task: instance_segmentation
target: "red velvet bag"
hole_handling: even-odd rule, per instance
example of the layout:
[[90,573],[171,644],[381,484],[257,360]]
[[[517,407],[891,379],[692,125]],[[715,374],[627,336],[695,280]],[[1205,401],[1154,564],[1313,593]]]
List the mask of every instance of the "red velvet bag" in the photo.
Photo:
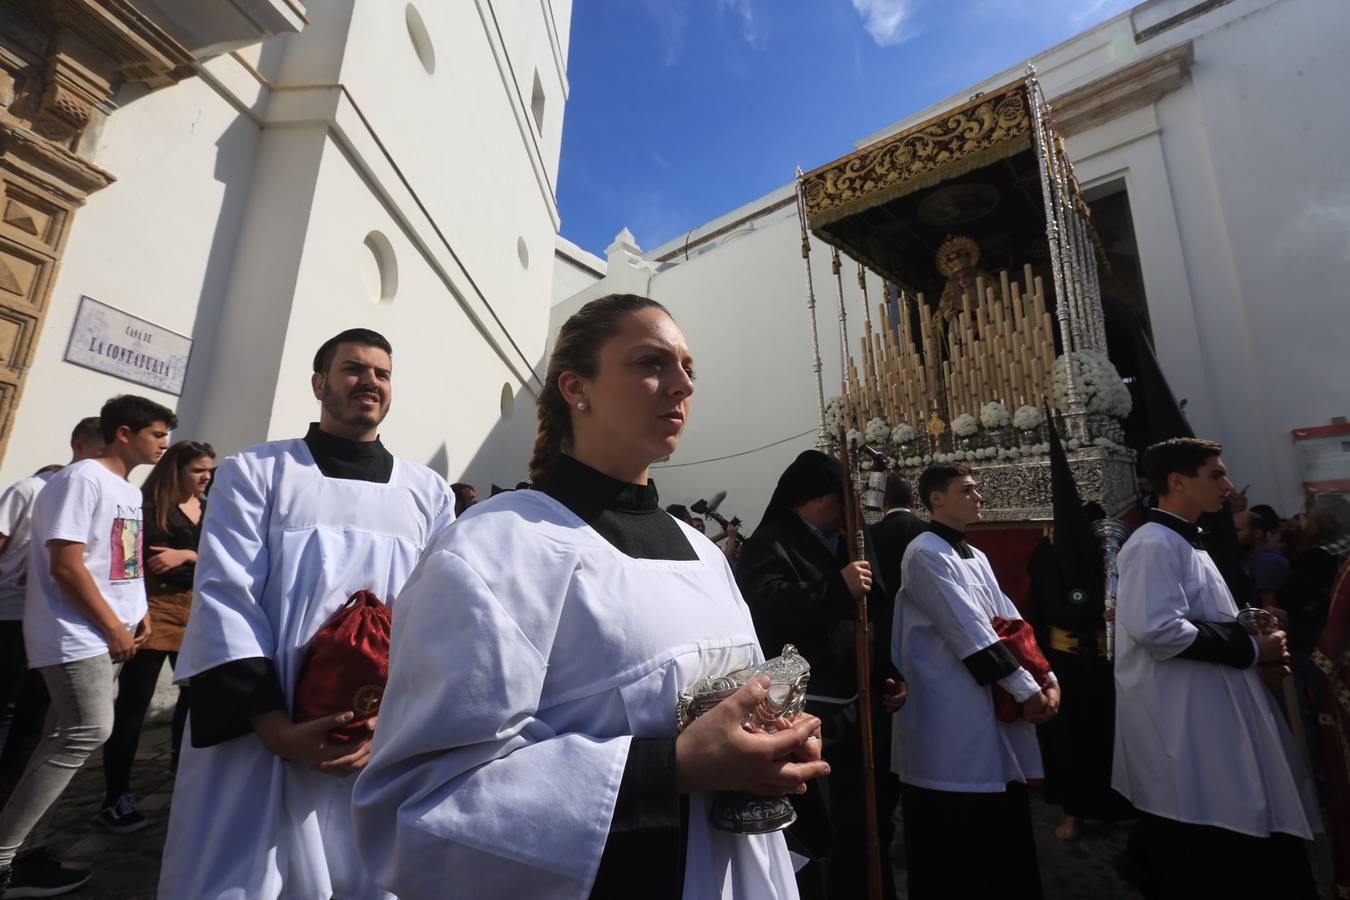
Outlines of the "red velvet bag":
[[365,723],[377,715],[388,676],[391,620],[390,611],[374,593],[362,590],[355,593],[316,633],[310,642],[300,668],[295,689],[293,721],[300,722],[351,710],[357,715],[353,721],[330,732],[331,739],[341,742],[355,741],[370,735]]
[[[1032,627],[1023,619],[1010,620],[994,616],[991,623],[1002,644],[1007,648],[1022,667],[1028,671],[1043,690],[1052,683],[1049,678],[1051,667],[1039,648]],[[1002,721],[1008,723],[1017,721],[1023,717],[1022,704],[1011,694],[995,683],[992,687],[996,715]]]

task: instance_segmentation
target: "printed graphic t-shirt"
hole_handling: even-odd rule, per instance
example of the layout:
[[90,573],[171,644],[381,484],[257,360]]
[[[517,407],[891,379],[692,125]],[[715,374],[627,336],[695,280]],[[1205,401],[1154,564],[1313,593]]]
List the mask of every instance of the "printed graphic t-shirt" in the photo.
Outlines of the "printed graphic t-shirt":
[[68,598],[51,577],[48,541],[59,540],[84,543],[83,561],[102,597],[122,623],[133,630],[148,610],[143,577],[142,495],[139,489],[111,472],[97,460],[86,460],[67,467],[51,477],[34,504],[23,634],[31,668],[81,660],[109,652],[102,631]]
[[7,536],[4,548],[0,552],[0,621],[14,621],[22,619],[26,592],[28,551],[30,543],[32,510],[38,493],[53,474],[49,472],[20,479],[0,494],[0,534]]

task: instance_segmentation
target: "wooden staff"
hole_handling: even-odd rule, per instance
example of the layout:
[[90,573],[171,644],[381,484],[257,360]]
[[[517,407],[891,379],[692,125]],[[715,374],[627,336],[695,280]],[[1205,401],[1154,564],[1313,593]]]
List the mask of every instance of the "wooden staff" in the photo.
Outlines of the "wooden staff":
[[[871,693],[871,672],[868,631],[867,591],[856,601],[855,641],[863,770],[865,828],[867,847],[869,900],[882,900],[881,860],[876,799]],[[850,459],[846,434],[840,434],[840,455],[845,477],[844,502],[845,533],[848,546],[848,555],[850,563],[866,560],[866,541],[860,499],[853,489]]]

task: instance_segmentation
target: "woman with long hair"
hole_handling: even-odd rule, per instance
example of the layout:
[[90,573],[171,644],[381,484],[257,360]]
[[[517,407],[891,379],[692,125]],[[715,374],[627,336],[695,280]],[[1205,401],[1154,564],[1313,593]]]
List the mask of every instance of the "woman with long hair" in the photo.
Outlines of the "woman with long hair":
[[[191,605],[196,554],[207,491],[215,465],[215,451],[208,443],[181,440],[170,447],[156,464],[142,486],[143,502],[142,538],[147,570],[145,580],[152,636],[121,668],[112,734],[104,746],[105,802],[98,821],[112,833],[129,833],[145,827],[150,821],[136,809],[135,798],[130,789],[130,776],[143,724],[165,659],[174,667]],[[170,731],[175,769],[188,707],[187,687],[181,687]]]
[[561,328],[538,402],[538,432],[530,467],[531,489],[503,493],[473,507],[429,545],[393,610],[391,665],[371,758],[354,791],[357,846],[373,879],[402,898],[688,897],[775,900],[798,897],[782,833],[747,835],[716,830],[709,820],[711,793],[731,789],[769,796],[798,793],[829,768],[819,757],[818,719],[801,714],[773,735],[741,726],[768,688],[758,678],[676,734],[679,693],[704,676],[725,674],[762,660],[754,628],[722,552],[702,535],[661,509],[648,466],[675,451],[690,411],[694,367],[683,335],[663,306],[642,296],[612,295],[589,302]]

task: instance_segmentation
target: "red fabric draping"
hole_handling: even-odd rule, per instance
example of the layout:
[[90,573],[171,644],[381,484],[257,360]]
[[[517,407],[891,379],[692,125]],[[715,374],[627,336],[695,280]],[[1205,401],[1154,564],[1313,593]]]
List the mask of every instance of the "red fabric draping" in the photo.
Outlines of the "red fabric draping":
[[1031,582],[1028,567],[1032,554],[1044,532],[1040,525],[1023,526],[972,530],[967,532],[967,542],[984,552],[1001,587],[1019,610],[1025,610],[1031,592]]
[[[1038,646],[1033,629],[1025,620],[1010,620],[995,616],[991,623],[1003,646],[1008,649],[1021,666],[1026,669],[1043,689],[1049,686],[1050,665]],[[1014,722],[1023,717],[1022,705],[1008,692],[996,684],[992,686],[996,714],[1002,722]]]

